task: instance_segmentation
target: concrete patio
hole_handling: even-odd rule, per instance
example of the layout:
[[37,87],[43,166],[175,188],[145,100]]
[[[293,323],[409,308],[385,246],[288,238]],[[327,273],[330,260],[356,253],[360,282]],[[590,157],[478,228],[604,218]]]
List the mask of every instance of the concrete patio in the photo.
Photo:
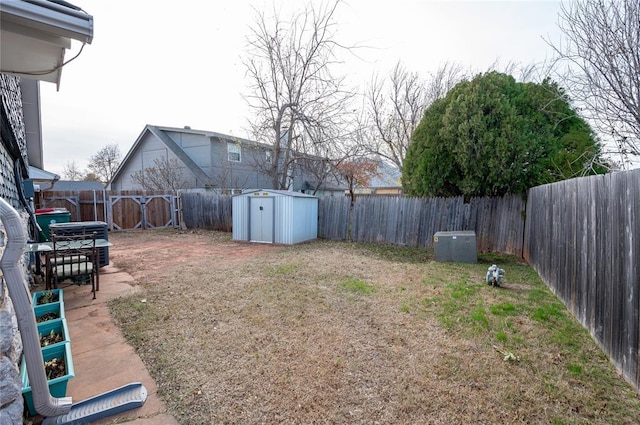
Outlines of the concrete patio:
[[[100,420],[96,424],[126,423],[134,425],[178,425],[176,419],[167,413],[164,403],[158,398],[156,385],[142,361],[125,339],[109,312],[106,302],[112,299],[139,291],[138,287],[130,275],[117,269],[112,264],[101,269],[100,278],[100,289],[95,300],[92,300],[90,286],[63,285],[66,317],[70,335],[75,374],[68,384],[67,395],[72,397],[74,403],[133,382],[140,382],[146,387],[148,394],[146,401],[142,407]],[[44,289],[36,286],[33,291]],[[34,423],[39,423],[39,418],[35,418]]]

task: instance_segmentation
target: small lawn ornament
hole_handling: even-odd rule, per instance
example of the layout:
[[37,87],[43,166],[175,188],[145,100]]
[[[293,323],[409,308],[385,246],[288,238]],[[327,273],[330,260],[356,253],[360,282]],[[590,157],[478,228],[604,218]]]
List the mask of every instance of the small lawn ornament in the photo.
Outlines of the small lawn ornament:
[[504,270],[500,268],[495,264],[488,268],[486,278],[486,283],[494,287],[498,287],[501,286],[504,274]]

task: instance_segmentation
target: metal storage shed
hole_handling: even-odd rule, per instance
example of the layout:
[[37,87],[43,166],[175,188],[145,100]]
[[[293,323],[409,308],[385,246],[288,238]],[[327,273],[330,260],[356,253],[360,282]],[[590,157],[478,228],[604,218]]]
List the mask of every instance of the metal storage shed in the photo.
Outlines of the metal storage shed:
[[268,243],[289,244],[294,244],[317,238],[318,222],[318,201],[317,197],[301,193],[278,190],[252,190],[233,197],[232,204],[233,240]]

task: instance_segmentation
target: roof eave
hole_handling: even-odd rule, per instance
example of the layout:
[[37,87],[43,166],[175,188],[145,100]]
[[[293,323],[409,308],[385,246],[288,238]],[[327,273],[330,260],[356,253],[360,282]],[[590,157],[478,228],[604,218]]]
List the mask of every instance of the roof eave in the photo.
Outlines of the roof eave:
[[6,1],[0,2],[0,33],[1,49],[0,72],[43,81],[52,82],[59,86],[64,59],[65,50],[71,48],[71,40],[77,40],[83,43],[90,44],[93,39],[93,17],[85,12],[44,0],[31,0],[27,1]]

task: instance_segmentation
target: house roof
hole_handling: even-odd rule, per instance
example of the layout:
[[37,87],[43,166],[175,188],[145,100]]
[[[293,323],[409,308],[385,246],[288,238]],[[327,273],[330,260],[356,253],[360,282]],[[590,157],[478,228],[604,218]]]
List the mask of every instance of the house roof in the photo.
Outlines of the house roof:
[[65,50],[71,48],[71,39],[90,44],[93,38],[93,17],[74,5],[61,0],[52,1],[42,0],[31,0],[27,1],[0,1],[0,71],[2,72],[59,84],[64,61]]
[[383,161],[379,161],[377,171],[378,174],[371,178],[368,187],[375,188],[394,188],[402,186],[401,181],[402,174],[400,169],[393,165],[387,163]]

